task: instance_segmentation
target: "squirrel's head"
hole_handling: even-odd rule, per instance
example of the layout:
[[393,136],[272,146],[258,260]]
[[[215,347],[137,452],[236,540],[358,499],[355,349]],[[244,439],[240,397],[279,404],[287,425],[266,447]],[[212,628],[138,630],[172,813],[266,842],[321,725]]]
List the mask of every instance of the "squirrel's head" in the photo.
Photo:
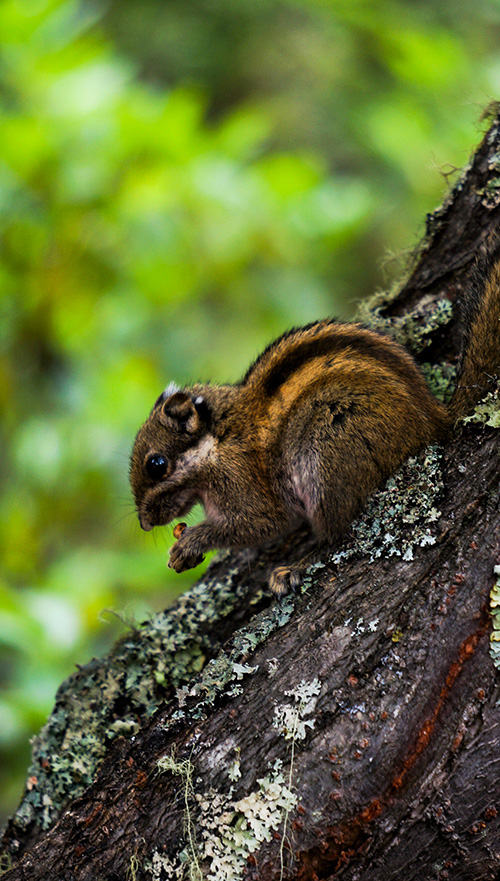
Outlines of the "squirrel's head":
[[[186,488],[178,485],[186,474],[186,469],[195,464],[194,451],[210,427],[210,412],[204,396],[170,385],[157,399],[147,420],[137,434],[132,451],[130,466],[130,480],[141,527],[148,531],[156,525],[162,525],[188,512],[198,499],[199,495],[192,487]],[[194,453],[186,456],[188,450]]]

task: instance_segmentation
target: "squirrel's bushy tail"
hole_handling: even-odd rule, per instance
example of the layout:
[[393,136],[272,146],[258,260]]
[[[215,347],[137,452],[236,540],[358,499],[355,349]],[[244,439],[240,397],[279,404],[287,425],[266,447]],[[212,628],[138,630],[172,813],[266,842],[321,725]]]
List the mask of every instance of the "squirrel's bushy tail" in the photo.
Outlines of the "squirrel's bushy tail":
[[456,387],[449,406],[450,416],[453,422],[470,412],[478,400],[484,397],[496,377],[500,376],[500,234],[496,232],[489,235],[479,250],[475,265],[467,282],[460,305],[462,314],[461,323],[463,335]]

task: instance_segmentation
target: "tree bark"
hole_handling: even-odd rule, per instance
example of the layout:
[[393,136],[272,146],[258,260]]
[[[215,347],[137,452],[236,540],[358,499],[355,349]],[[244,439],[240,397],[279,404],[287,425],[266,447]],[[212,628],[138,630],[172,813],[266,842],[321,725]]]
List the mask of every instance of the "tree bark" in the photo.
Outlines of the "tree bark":
[[[500,871],[500,678],[490,655],[491,618],[487,603],[500,559],[500,525],[498,433],[493,427],[471,421],[445,449],[432,448],[408,464],[377,494],[342,545],[316,558],[311,538],[305,531],[256,551],[225,554],[178,604],[125,638],[107,658],[89,663],[61,686],[53,714],[35,744],[25,797],[3,837],[4,879],[64,879],[68,881],[167,879],[348,879],[354,881],[497,879]],[[406,338],[420,361],[442,366],[457,356],[457,321],[446,306],[461,289],[480,241],[499,223],[500,116],[496,110],[481,145],[441,208],[428,218],[426,236],[409,277],[397,296],[375,299],[371,319]],[[313,563],[300,592],[279,603],[265,589],[271,568],[299,559],[311,551]]]

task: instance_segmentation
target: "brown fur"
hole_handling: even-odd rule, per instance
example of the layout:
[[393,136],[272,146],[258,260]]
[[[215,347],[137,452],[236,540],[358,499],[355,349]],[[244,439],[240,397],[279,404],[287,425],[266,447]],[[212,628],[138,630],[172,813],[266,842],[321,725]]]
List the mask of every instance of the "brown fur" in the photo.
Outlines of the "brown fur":
[[[171,549],[169,565],[178,572],[194,567],[204,552],[215,547],[256,545],[285,533],[307,520],[319,540],[337,542],[373,491],[409,457],[433,441],[445,439],[457,417],[465,413],[483,393],[500,363],[500,295],[499,242],[494,238],[482,250],[463,304],[464,341],[458,385],[449,408],[435,400],[410,354],[391,339],[359,325],[326,320],[286,332],[260,355],[239,384],[230,386],[200,385],[163,393],[136,438],[132,453],[130,477],[140,521],[144,529],[167,523],[187,513],[197,500],[203,503],[207,516],[205,522],[185,529]],[[271,579],[271,588],[280,595],[299,577],[283,567]]]

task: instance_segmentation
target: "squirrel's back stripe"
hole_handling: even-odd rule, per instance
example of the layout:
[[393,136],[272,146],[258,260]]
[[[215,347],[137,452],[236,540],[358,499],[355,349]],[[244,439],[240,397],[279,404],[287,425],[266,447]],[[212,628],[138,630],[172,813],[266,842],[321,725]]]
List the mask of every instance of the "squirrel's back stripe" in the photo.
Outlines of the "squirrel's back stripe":
[[265,367],[273,355],[277,350],[289,345],[289,341],[295,336],[298,338],[303,337],[311,332],[315,334],[314,339],[317,339],[316,335],[320,329],[326,329],[339,324],[336,318],[331,318],[313,322],[306,325],[298,327],[292,327],[274,340],[270,342],[267,346],[250,365],[242,379],[239,385],[247,385],[251,379]]
[[[376,361],[379,365],[383,365],[399,378],[408,381],[409,376],[415,376],[417,369],[411,357],[391,340],[364,328],[353,325],[334,324],[330,325],[319,323],[317,327],[317,334],[312,333],[314,326],[296,332],[297,338],[294,346],[291,334],[281,339],[266,351],[264,358],[259,358],[243,380],[243,385],[254,381],[261,387],[266,395],[271,397],[298,371],[311,360],[347,352],[351,350],[354,356]],[[286,348],[279,345],[286,339]]]

